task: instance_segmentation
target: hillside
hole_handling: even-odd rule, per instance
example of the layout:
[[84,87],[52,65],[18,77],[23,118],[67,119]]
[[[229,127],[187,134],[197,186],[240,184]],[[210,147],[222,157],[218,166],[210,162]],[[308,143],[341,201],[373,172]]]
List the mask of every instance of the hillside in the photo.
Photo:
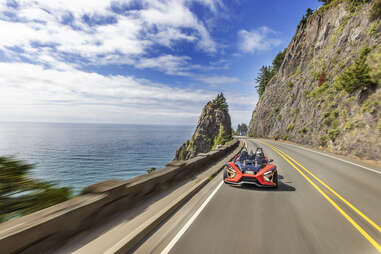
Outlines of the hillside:
[[308,144],[341,154],[350,154],[367,159],[381,160],[381,22],[380,17],[381,1],[377,0],[370,1],[336,0],[324,5],[318,10],[313,13],[307,13],[299,25],[297,31],[285,52],[281,64],[276,73],[263,88],[262,94],[253,113],[248,132],[248,136],[273,138],[288,140],[303,144]]
[[195,131],[191,139],[182,145],[176,152],[175,160],[188,160],[200,153],[207,153],[213,148],[220,144],[223,144],[232,139],[231,119],[228,110],[228,106],[224,96],[221,92],[214,100],[210,101],[204,106]]

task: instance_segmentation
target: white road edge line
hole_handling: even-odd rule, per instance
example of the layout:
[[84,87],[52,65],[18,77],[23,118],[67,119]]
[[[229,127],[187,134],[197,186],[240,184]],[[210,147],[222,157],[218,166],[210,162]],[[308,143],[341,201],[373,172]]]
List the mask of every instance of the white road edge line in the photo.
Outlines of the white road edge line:
[[293,146],[300,149],[313,152],[316,153],[338,160],[360,167],[367,170],[381,175],[381,172],[377,170],[360,165],[346,160],[329,155],[321,152],[315,151],[314,150],[302,147],[292,144],[284,143],[280,143],[283,144]]
[[171,241],[161,253],[162,254],[168,254],[173,247],[181,237],[191,225],[202,211],[213,197],[217,192],[223,184],[223,181],[221,181],[219,185],[216,188],[203,203],[193,215]]

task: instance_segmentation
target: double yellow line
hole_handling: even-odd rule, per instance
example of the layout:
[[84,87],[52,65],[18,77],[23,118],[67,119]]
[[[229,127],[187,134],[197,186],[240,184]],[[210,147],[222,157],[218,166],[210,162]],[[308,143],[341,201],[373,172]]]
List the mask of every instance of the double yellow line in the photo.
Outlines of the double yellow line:
[[[338,204],[333,201],[330,197],[301,170],[302,169],[323,186],[327,189],[334,195],[340,199],[340,200],[354,211],[361,217],[381,233],[381,227],[363,213],[352,204],[339,194],[330,187],[328,185],[290,156],[277,148],[268,144],[264,142],[258,141],[267,146],[276,152],[301,174],[330,204],[339,211],[339,213],[349,221],[362,235],[364,237],[381,253],[381,245],[378,243],[359,225],[343,210],[339,206]],[[297,164],[300,168],[296,167]]]

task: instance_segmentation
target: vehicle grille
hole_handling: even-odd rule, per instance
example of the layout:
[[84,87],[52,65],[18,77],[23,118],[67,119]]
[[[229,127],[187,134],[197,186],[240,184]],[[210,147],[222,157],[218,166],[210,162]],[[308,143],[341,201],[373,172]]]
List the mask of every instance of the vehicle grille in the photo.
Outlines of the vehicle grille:
[[256,183],[258,183],[257,179],[253,177],[242,177],[241,180],[242,181]]

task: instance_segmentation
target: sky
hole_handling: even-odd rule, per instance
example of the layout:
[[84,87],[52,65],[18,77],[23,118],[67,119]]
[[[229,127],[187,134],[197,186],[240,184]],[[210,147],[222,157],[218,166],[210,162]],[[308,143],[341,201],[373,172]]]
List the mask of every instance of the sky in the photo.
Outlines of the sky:
[[195,125],[204,104],[222,91],[227,98],[233,127],[240,123],[248,123],[259,97],[255,89],[255,78],[261,66],[270,64],[277,53],[287,46],[295,32],[297,25],[307,8],[317,9],[320,5],[317,0],[286,1],[282,0],[265,1],[261,0],[48,0],[0,0],[0,118],[4,121],[57,122]]

